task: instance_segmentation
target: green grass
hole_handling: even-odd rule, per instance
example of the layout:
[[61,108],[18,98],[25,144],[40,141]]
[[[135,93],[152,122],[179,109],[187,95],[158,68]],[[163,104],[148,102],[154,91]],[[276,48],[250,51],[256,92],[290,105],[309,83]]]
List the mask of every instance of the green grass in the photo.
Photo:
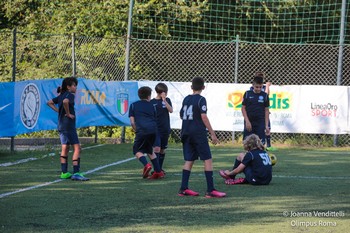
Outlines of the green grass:
[[[227,192],[227,197],[220,199],[204,199],[206,187],[202,161],[196,161],[190,180],[190,187],[201,193],[201,197],[178,197],[177,192],[180,186],[183,161],[181,146],[176,144],[169,146],[164,168],[167,172],[166,179],[150,181],[141,178],[142,166],[136,159],[96,171],[87,175],[92,180],[87,182],[75,182],[67,180],[0,198],[0,232],[216,232],[347,232],[350,225],[350,183],[349,179],[350,155],[347,149],[282,148],[273,153],[279,158],[273,169],[273,179],[271,184],[267,186],[235,185],[227,187],[216,171],[231,168],[236,154],[242,151],[239,147],[219,146],[213,147],[215,185],[218,190]],[[0,167],[0,195],[6,193],[52,181],[59,179],[60,169],[58,151],[55,156],[42,157],[52,151],[27,151],[11,154],[0,152],[0,164],[35,156],[38,160],[6,167]],[[82,171],[87,171],[119,161],[131,158],[131,143],[122,145],[109,145],[83,150],[82,155]],[[294,217],[284,217],[283,213],[314,213],[312,211],[344,213],[345,216],[335,217],[318,217],[314,216]],[[306,223],[319,225],[306,227]],[[321,223],[326,224],[333,226],[320,226]]]

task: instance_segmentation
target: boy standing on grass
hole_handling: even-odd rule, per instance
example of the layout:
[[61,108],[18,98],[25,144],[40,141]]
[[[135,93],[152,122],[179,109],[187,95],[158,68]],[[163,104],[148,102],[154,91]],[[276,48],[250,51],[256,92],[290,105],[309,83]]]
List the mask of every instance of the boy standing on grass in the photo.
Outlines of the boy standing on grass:
[[269,126],[269,98],[268,94],[262,91],[263,83],[263,77],[259,76],[255,76],[253,82],[253,90],[249,90],[245,92],[243,96],[242,107],[242,112],[244,119],[244,125],[243,140],[248,136],[253,133],[258,135],[264,145],[265,143],[265,135],[269,135],[270,131]]
[[[63,80],[61,87],[57,88],[58,96],[52,99],[47,102],[48,106],[58,113],[58,129],[62,146],[61,154],[60,158],[61,164],[61,168],[62,172],[60,178],[63,179],[70,179],[80,181],[86,181],[90,179],[85,177],[81,172],[80,174],[80,153],[81,149],[76,129],[76,121],[74,105],[75,105],[74,99],[78,83],[78,80],[74,77],[68,77]],[[68,170],[68,157],[69,149],[70,145],[73,145],[74,150],[72,159],[73,161],[73,176]],[[58,105],[58,108],[55,106]]]
[[217,191],[214,187],[213,174],[212,157],[207,137],[207,128],[211,136],[212,142],[214,144],[220,143],[219,142],[207,116],[207,105],[205,97],[200,95],[205,86],[204,85],[204,79],[196,76],[192,81],[192,86],[193,94],[188,96],[183,100],[182,107],[180,111],[180,116],[182,120],[181,139],[183,146],[183,153],[185,162],[182,173],[182,181],[180,189],[178,193],[179,196],[197,196],[200,194],[188,188],[188,186],[191,170],[195,160],[199,158],[204,161],[204,169],[207,185],[207,190],[205,197],[209,198],[214,197],[220,198],[226,196],[226,193]]
[[154,146],[154,152],[158,158],[160,167],[161,170],[165,173],[163,169],[163,164],[165,157],[165,152],[168,145],[168,141],[171,129],[170,126],[170,120],[169,113],[172,113],[173,111],[171,100],[167,97],[168,87],[163,83],[159,83],[155,86],[155,90],[157,94],[155,98],[150,101],[155,106],[157,114],[157,134]]
[[[269,132],[265,134],[266,138],[266,150],[269,151],[273,151],[277,150],[276,148],[271,146],[271,124],[270,119],[268,124],[269,128]],[[267,93],[269,96],[270,92],[270,86],[273,84],[270,82],[266,82],[265,85],[262,86],[262,91]],[[255,74],[255,76],[259,76],[263,78],[264,79],[266,78],[264,73],[260,71],[257,71]],[[253,86],[249,89],[253,91],[254,87]]]
[[[140,100],[135,102],[130,105],[129,116],[131,125],[133,129],[136,133],[133,148],[133,153],[144,166],[142,174],[143,178],[156,179],[163,178],[165,174],[161,171],[158,160],[156,156],[153,152],[153,145],[155,141],[157,129],[156,115],[156,111],[152,103],[150,103],[152,89],[146,86],[145,86],[138,89],[138,95]],[[154,167],[154,173],[149,177],[149,173],[153,167],[147,161],[145,154],[147,154],[151,161]]]

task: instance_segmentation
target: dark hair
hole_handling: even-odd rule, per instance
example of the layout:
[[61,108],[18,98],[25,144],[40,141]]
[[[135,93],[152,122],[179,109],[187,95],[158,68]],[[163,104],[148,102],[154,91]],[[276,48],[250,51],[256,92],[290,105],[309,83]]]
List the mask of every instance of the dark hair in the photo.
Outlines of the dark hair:
[[138,89],[138,95],[141,100],[147,99],[150,95],[151,97],[152,90],[151,88],[147,86],[144,86]]
[[263,84],[263,77],[259,76],[255,76],[253,80],[253,84]]
[[203,90],[204,86],[204,79],[200,77],[196,77],[192,79],[192,88],[194,91],[198,91]]
[[67,85],[68,86],[72,86],[74,83],[77,87],[78,83],[78,82],[77,78],[73,77],[66,77],[68,78],[64,78],[63,82],[62,80],[62,85],[57,88],[57,93],[63,93],[67,91],[68,91]]
[[256,71],[254,75],[255,76],[259,76],[265,78],[265,73],[261,71]]
[[158,83],[155,87],[155,91],[159,94],[163,93],[163,92],[167,93],[168,92],[168,88],[166,84],[162,83]]

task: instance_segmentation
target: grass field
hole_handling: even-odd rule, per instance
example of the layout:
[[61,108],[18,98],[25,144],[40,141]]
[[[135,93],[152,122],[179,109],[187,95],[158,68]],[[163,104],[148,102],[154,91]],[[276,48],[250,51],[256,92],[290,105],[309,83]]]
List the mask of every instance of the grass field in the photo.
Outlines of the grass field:
[[[275,152],[279,162],[273,167],[273,179],[271,184],[267,186],[235,185],[227,186],[218,174],[218,170],[230,168],[237,153],[241,152],[240,148],[228,146],[220,146],[212,147],[214,162],[214,175],[215,185],[218,190],[227,192],[227,197],[220,199],[208,199],[204,197],[206,187],[202,161],[196,161],[190,180],[190,188],[200,192],[200,197],[178,197],[177,192],[180,185],[183,161],[181,145],[170,145],[165,162],[164,168],[167,172],[166,179],[150,181],[141,178],[141,163],[131,157],[131,144],[122,145],[103,145],[84,149],[82,153],[82,171],[88,171],[89,182],[76,182],[68,180],[59,180],[60,169],[58,151],[55,156],[45,156],[54,151],[27,151],[10,154],[0,151],[0,226],[0,232],[217,232],[350,232],[350,154],[348,149],[282,148]],[[13,165],[9,164],[27,158],[36,158],[29,161]]]

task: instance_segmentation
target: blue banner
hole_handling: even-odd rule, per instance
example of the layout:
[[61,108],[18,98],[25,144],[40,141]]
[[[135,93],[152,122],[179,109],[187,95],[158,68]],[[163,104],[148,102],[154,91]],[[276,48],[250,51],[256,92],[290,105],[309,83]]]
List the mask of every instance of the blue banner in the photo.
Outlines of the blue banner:
[[[57,128],[58,115],[45,103],[57,95],[57,87],[61,85],[63,79],[51,79],[49,80],[35,80],[18,82],[0,83],[0,118],[2,123],[0,125],[0,137],[7,137],[44,130],[51,130]],[[77,127],[98,126],[111,126],[115,125],[122,126],[130,126],[128,115],[128,108],[131,103],[138,100],[137,92],[138,86],[138,82],[98,81],[90,80],[78,78],[78,86],[75,98],[75,107],[76,111]]]

